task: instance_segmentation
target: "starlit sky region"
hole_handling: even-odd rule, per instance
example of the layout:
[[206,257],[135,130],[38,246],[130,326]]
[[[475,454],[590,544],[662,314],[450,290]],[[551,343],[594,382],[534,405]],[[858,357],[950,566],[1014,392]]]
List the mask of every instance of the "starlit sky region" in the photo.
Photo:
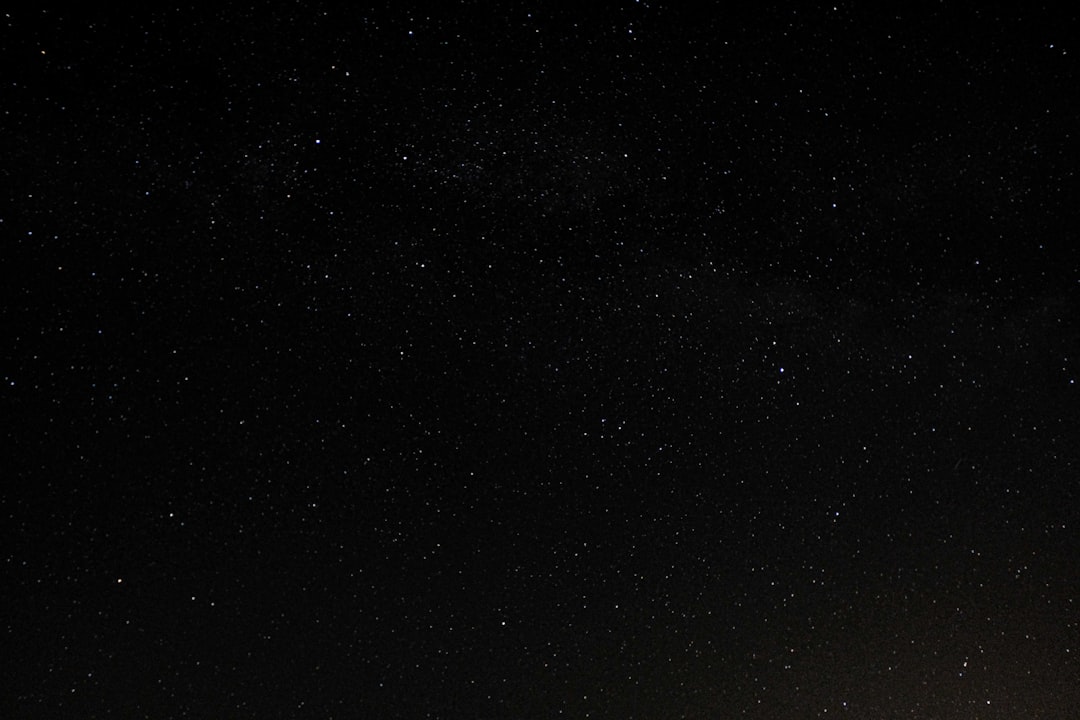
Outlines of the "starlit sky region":
[[803,8],[639,1],[587,4],[457,1],[434,4],[275,3],[265,7],[75,8],[29,3],[0,12],[3,296],[0,617],[2,718],[676,719],[1075,720],[1080,704],[1080,181],[1080,26],[1073,10],[875,7],[845,3]]

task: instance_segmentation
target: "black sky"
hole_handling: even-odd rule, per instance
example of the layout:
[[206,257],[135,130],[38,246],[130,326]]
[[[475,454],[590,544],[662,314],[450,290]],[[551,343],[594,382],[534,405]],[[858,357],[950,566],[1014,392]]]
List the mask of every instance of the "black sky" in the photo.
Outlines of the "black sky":
[[15,718],[1017,718],[1073,718],[1080,699],[1080,410],[1078,22],[1043,11],[816,9],[695,10],[652,1],[592,5],[456,2],[433,8],[289,4],[270,10],[10,11],[0,18],[3,292],[0,629],[4,660],[0,715]]

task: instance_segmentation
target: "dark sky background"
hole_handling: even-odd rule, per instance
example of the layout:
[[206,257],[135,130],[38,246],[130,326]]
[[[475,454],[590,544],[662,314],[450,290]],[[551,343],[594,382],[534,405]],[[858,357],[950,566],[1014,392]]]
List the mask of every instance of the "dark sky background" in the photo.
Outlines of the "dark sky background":
[[8,10],[0,20],[0,195],[3,448],[0,493],[0,715],[12,718],[407,718],[534,719],[1075,718],[1080,701],[1080,250],[1080,75],[1077,19],[1039,11],[853,9],[848,3],[797,12],[760,3],[739,12],[647,1],[603,4],[445,2],[433,9],[296,3],[273,10]]

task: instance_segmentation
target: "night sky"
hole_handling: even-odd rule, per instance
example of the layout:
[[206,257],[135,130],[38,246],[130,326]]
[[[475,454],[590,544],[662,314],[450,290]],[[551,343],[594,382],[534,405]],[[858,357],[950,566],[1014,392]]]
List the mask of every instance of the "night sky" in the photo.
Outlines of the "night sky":
[[268,9],[35,10],[29,2],[0,16],[0,224],[4,342],[0,351],[0,715],[6,718],[633,719],[1076,719],[1080,691],[1080,21],[1054,13],[826,6],[797,12],[756,2],[739,11],[646,1],[603,4],[458,1],[429,6],[299,3]]

